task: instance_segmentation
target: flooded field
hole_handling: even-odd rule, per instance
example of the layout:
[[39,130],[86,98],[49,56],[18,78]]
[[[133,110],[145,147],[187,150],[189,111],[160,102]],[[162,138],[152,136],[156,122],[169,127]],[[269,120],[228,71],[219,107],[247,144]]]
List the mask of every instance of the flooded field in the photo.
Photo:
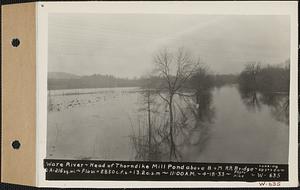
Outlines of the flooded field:
[[138,88],[113,88],[91,89],[59,90],[48,91],[48,115],[47,138],[47,158],[66,159],[93,159],[116,160],[154,160],[165,161],[172,160],[188,162],[212,162],[277,163],[288,163],[288,145],[289,139],[288,112],[285,106],[288,99],[287,95],[277,94],[261,94],[254,92],[240,92],[236,86],[232,85],[214,89],[199,96],[196,101],[194,97],[187,96],[183,97],[175,97],[175,111],[174,116],[177,124],[174,129],[174,136],[170,138],[167,126],[168,115],[165,103],[160,97],[154,95],[151,110],[147,112],[147,107],[143,91]]

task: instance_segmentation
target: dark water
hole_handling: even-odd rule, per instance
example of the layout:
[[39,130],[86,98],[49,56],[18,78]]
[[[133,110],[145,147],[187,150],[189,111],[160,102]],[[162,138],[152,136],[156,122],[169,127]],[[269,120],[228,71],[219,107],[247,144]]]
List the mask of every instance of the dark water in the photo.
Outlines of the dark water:
[[190,97],[189,93],[183,97],[175,96],[174,111],[174,126],[171,138],[169,124],[169,113],[165,103],[159,96],[151,96],[150,113],[150,131],[147,99],[139,89],[103,89],[100,94],[97,90],[92,90],[98,93],[71,93],[67,96],[56,95],[51,97],[52,104],[61,106],[48,112],[47,158],[93,159],[124,160],[180,161],[187,162],[220,162],[269,163],[288,163],[288,155],[289,130],[288,123],[288,95],[280,93],[264,94],[256,92],[242,92],[235,86],[225,86]]
[[[167,121],[152,124],[152,130],[151,135],[147,134],[143,136],[133,138],[133,142],[136,149],[137,160],[151,160],[203,162],[233,162],[256,163],[287,163],[288,159],[288,96],[280,93],[274,93],[264,94],[257,92],[248,92],[238,91],[237,86],[227,86],[219,89],[215,89],[210,92],[204,92],[194,97],[185,98],[184,102],[178,97],[177,99],[178,105],[175,118],[175,125],[172,138],[169,129],[169,124],[165,124]],[[149,142],[149,138],[152,138],[152,142]],[[154,114],[154,118],[159,116]]]

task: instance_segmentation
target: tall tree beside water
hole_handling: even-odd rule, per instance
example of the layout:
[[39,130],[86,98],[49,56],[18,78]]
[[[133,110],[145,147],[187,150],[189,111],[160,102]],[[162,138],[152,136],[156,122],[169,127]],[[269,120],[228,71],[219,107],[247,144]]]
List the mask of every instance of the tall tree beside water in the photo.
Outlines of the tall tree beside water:
[[174,128],[176,124],[174,117],[174,95],[182,95],[183,90],[187,89],[187,84],[196,73],[201,70],[202,66],[201,67],[200,59],[192,56],[190,52],[189,52],[183,48],[180,48],[176,51],[170,51],[166,49],[157,53],[154,57],[154,64],[155,68],[153,73],[158,76],[162,79],[160,86],[156,89],[158,94],[162,100],[166,102],[168,108],[169,118],[169,124],[170,148],[170,160],[176,151],[174,141]]

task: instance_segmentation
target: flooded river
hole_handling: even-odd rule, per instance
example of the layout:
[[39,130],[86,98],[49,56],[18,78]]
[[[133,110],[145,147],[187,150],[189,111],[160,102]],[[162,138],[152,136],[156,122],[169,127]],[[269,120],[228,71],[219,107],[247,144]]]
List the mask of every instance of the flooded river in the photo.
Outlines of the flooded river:
[[[47,138],[47,158],[66,159],[91,159],[114,160],[143,160],[166,161],[173,160],[187,162],[207,162],[228,163],[232,162],[251,163],[288,163],[288,155],[289,130],[288,123],[288,109],[285,105],[288,101],[288,96],[281,94],[261,94],[257,92],[240,92],[236,85],[215,88],[198,97],[197,101],[192,97],[176,97],[174,105],[175,112],[174,116],[175,128],[171,139],[168,126],[168,119],[169,115],[167,107],[163,100],[158,96],[152,97],[155,103],[151,103],[150,124],[151,130],[149,130],[149,113],[147,109],[147,103],[141,89],[137,88],[76,89],[72,90],[52,90],[48,92],[48,115]],[[169,151],[172,146],[174,151]]]

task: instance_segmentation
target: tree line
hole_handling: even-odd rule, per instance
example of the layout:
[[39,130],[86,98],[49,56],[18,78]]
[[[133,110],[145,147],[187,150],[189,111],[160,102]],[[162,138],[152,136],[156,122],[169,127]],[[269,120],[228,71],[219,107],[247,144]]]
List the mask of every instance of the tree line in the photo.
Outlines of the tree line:
[[258,62],[252,63],[247,64],[244,69],[241,73],[238,79],[238,81],[240,89],[248,91],[272,92],[289,92],[290,74],[290,58],[283,63],[278,65],[273,66],[270,65],[262,66],[262,64]]
[[48,78],[48,90],[65,89],[73,89],[94,88],[102,88],[123,87],[135,87],[140,85],[140,81],[137,79],[130,79],[118,78],[111,75],[107,75],[96,74],[88,76],[83,76],[76,78],[67,78],[69,79],[62,78],[58,79],[52,78]]
[[[73,89],[98,88],[103,88],[126,87],[139,87],[143,88],[146,87],[150,87],[155,88],[165,81],[164,79],[158,76],[143,77],[131,79],[125,78],[120,78],[110,75],[93,74],[95,75],[83,76],[76,78],[48,78],[48,90]],[[200,69],[198,74],[191,77],[186,83],[186,87],[192,88],[196,81],[198,81],[203,85],[216,86],[218,87],[227,84],[237,83],[237,75],[229,74],[209,74],[208,71],[209,70],[201,71],[205,73],[200,73]],[[205,74],[205,80],[202,80],[200,75]]]

